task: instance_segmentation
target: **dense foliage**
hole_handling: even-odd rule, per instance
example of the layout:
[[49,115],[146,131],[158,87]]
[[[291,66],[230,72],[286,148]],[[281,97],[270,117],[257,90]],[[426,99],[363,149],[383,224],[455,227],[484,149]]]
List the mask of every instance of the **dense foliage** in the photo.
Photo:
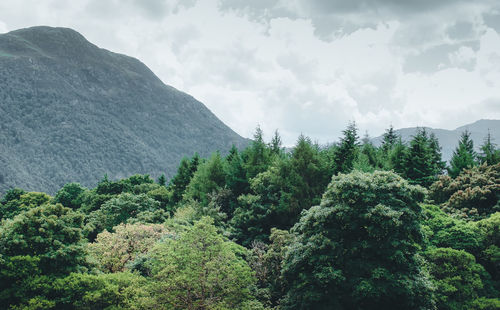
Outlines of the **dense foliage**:
[[[15,188],[7,191],[0,201],[0,304],[9,309],[409,309],[498,309],[500,285],[500,163],[496,162],[498,151],[489,137],[472,163],[460,166],[458,158],[450,169],[457,175],[447,175],[438,140],[421,128],[407,144],[389,127],[380,146],[373,145],[367,136],[360,140],[353,122],[345,130],[338,144],[320,146],[301,134],[293,148],[284,149],[277,131],[268,144],[259,128],[248,148],[241,150],[234,147],[225,156],[215,152],[209,159],[195,156],[181,160],[176,175],[169,180],[161,176],[156,182],[147,175],[135,175],[117,181],[105,177],[92,189],[74,183],[65,184],[54,196]],[[456,156],[463,156],[467,143],[465,133]]]

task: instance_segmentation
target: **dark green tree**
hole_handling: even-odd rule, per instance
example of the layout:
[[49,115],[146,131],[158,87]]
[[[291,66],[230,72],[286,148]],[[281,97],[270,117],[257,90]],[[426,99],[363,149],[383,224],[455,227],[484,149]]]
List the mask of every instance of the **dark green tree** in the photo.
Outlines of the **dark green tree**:
[[274,133],[273,137],[269,146],[270,148],[271,153],[275,155],[280,155],[283,153],[282,140],[278,130],[276,129]]
[[450,161],[450,166],[448,170],[449,175],[454,178],[458,176],[462,170],[466,169],[471,168],[475,166],[475,162],[477,155],[474,149],[473,141],[470,137],[470,132],[466,129],[461,135],[458,146],[453,153],[453,155]]
[[359,149],[359,138],[357,132],[357,128],[355,122],[351,122],[343,132],[343,137],[341,137],[340,143],[335,155],[335,165],[336,173],[349,173],[353,169],[354,161],[356,160]]
[[226,168],[227,163],[221,158],[220,153],[217,152],[212,154],[211,158],[199,166],[196,172],[193,176],[186,190],[186,199],[192,199],[200,202],[203,206],[207,206],[209,201],[208,195],[225,186],[226,182]]
[[265,171],[271,163],[271,153],[269,148],[266,144],[263,139],[263,132],[259,126],[258,126],[254,135],[253,140],[245,151],[243,155],[245,166],[244,165],[247,175],[247,179],[249,180],[254,177],[258,174]]
[[431,297],[428,279],[422,271],[421,261],[417,254],[423,241],[420,223],[421,210],[418,201],[422,200],[424,195],[421,187],[413,186],[392,172],[377,171],[372,174],[357,171],[350,174],[333,177],[320,205],[313,207],[304,213],[292,230],[296,237],[290,246],[283,267],[283,272],[289,290],[282,304],[284,309],[424,309],[431,306]]
[[54,198],[54,202],[60,203],[64,206],[75,210],[80,208],[82,204],[82,193],[87,189],[83,187],[78,183],[68,183],[63,186],[56,194]]
[[425,128],[421,129],[419,128],[410,142],[410,145],[405,157],[405,162],[404,177],[412,183],[427,187],[431,185],[436,180],[435,169],[433,164],[434,158],[433,150],[431,149],[430,144],[429,137]]
[[480,149],[481,153],[479,154],[478,158],[481,164],[485,163],[489,165],[494,165],[500,162],[500,150],[496,149],[496,145],[492,142],[491,134],[488,130],[488,133],[484,140],[484,142]]
[[382,150],[386,153],[388,153],[394,146],[398,141],[400,136],[397,134],[392,125],[385,131],[383,135],[382,146],[381,144]]
[[429,146],[431,154],[431,161],[433,169],[434,176],[436,177],[439,175],[441,175],[446,167],[446,162],[442,160],[442,154],[441,149],[442,149],[437,138],[433,132],[429,136]]
[[[7,307],[29,302],[36,304],[37,296],[50,286],[53,279],[82,269],[87,265],[85,259],[86,253],[82,235],[83,216],[59,204],[45,204],[21,213],[12,219],[3,222],[0,228],[0,305]],[[41,303],[47,304],[46,300]]]
[[164,174],[161,174],[157,181],[158,184],[162,186],[166,186],[166,178]]
[[177,173],[170,181],[169,185],[169,189],[171,190],[170,204],[175,205],[179,203],[182,199],[187,187],[191,180],[198,167],[200,159],[197,153],[190,160],[186,157],[181,160]]

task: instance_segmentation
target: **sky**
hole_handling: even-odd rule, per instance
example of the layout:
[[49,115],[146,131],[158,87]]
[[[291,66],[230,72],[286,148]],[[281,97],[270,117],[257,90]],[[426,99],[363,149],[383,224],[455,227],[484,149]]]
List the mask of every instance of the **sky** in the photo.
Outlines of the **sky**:
[[148,66],[163,82],[189,94],[202,102],[225,123],[242,136],[251,137],[259,124],[268,140],[277,128],[286,145],[292,145],[301,133],[320,143],[336,141],[349,122],[355,121],[362,136],[366,130],[372,136],[378,136],[392,124],[396,128],[419,126],[452,129],[480,119],[500,119],[500,0],[461,1],[457,0],[252,0],[0,0],[0,33],[37,25],[59,26],[73,28],[99,47],[136,57]]

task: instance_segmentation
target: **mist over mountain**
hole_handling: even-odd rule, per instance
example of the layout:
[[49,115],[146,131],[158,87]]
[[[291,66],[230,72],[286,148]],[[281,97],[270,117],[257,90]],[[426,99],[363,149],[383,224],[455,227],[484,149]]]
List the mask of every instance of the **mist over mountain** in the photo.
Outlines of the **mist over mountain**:
[[[482,119],[470,124],[459,127],[453,130],[437,129],[426,127],[419,127],[424,128],[430,133],[434,133],[439,140],[439,142],[442,148],[442,152],[443,160],[448,161],[450,160],[456,147],[457,147],[460,136],[466,129],[471,133],[471,137],[474,142],[475,149],[478,151],[488,133],[490,133],[494,143],[500,144],[500,120],[494,120]],[[411,128],[407,128],[397,129],[396,132],[402,137],[403,141],[408,142],[415,134],[417,130],[416,126]],[[380,136],[372,139],[372,141],[376,146],[380,145],[383,138],[383,136]]]
[[106,174],[112,179],[125,177],[137,173],[149,173],[155,178],[164,172],[168,177],[173,175],[181,158],[197,152],[203,157],[217,150],[226,151],[234,144],[239,147],[245,146],[248,141],[237,134],[224,124],[200,102],[192,97],[165,84],[137,59],[98,48],[74,30],[64,28],[34,27],[13,31],[0,36],[0,193],[14,186],[29,190],[44,191],[52,193],[66,183],[75,181],[87,186],[93,185]]

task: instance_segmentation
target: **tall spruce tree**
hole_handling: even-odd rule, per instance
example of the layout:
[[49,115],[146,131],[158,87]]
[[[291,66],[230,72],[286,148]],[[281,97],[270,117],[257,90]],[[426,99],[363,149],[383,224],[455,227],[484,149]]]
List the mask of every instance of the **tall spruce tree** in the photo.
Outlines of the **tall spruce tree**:
[[488,133],[484,140],[484,142],[480,149],[481,153],[479,154],[478,158],[481,164],[485,163],[488,165],[494,165],[500,162],[500,150],[496,149],[496,146],[492,141],[491,135],[488,129]]
[[350,172],[353,168],[359,149],[359,137],[357,133],[357,128],[355,122],[351,122],[343,132],[343,137],[342,137],[335,155],[335,165],[336,173],[346,173]]
[[386,131],[383,135],[382,145],[382,150],[386,153],[388,153],[394,146],[398,141],[399,136],[395,131],[392,125],[386,130]]
[[429,137],[429,144],[432,160],[432,166],[434,171],[433,171],[435,176],[440,175],[441,175],[446,167],[446,162],[442,160],[442,156],[441,149],[442,149],[437,138],[434,133],[431,133]]
[[250,145],[245,151],[245,168],[247,175],[247,179],[254,178],[258,174],[265,171],[268,167],[270,163],[270,151],[263,138],[263,133],[262,129],[258,126],[254,135],[254,139]]
[[430,146],[430,140],[425,128],[419,128],[417,132],[410,142],[409,148],[405,158],[405,170],[404,175],[412,184],[416,184],[427,187],[431,185],[435,180],[435,170],[433,162],[434,160],[434,156],[433,151]]
[[458,146],[453,153],[453,155],[450,161],[450,166],[448,170],[449,175],[454,178],[458,176],[462,170],[473,167],[477,163],[475,162],[477,155],[475,151],[472,139],[470,137],[470,132],[466,129],[461,135]]

